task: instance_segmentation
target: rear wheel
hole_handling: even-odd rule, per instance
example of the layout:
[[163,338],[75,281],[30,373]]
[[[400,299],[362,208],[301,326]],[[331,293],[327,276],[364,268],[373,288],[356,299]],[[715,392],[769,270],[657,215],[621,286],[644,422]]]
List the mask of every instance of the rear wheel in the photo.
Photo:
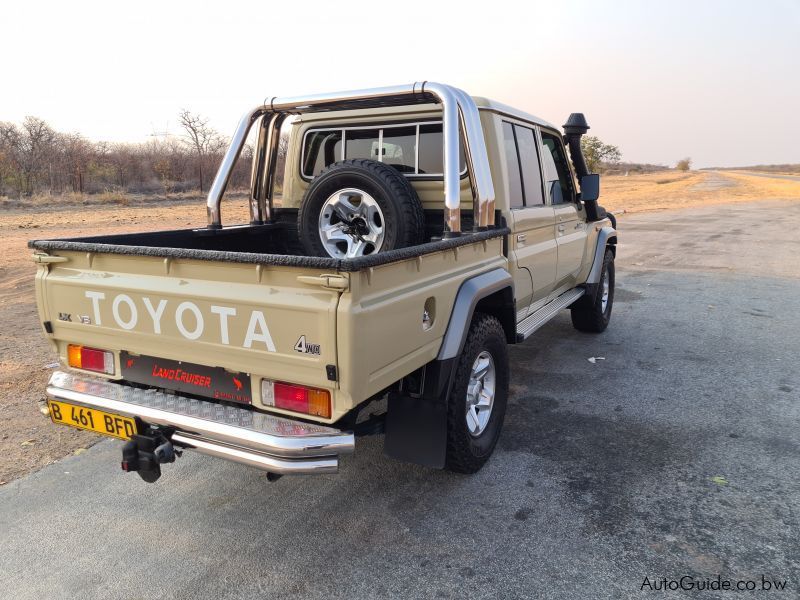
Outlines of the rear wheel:
[[499,321],[493,316],[477,313],[473,317],[464,347],[459,359],[452,390],[448,402],[446,470],[463,473],[475,473],[481,468],[492,454],[500,435],[507,405],[509,374],[509,364],[505,333]]

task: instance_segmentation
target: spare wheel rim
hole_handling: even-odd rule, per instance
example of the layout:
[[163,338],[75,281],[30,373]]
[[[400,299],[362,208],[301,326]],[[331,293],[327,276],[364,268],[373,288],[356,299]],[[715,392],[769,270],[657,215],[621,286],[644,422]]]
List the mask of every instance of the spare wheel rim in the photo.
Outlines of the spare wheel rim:
[[329,256],[336,258],[352,258],[374,254],[380,251],[385,239],[385,222],[383,213],[375,198],[363,190],[355,188],[345,188],[336,191],[328,197],[321,209],[319,219],[319,233],[322,244]]

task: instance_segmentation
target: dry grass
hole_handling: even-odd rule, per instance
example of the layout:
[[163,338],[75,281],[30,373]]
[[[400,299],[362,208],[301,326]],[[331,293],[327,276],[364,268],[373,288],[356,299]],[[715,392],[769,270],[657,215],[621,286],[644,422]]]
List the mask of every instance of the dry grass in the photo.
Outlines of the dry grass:
[[794,181],[751,176],[742,173],[692,172],[684,174],[666,174],[662,172],[653,174],[603,177],[601,185],[601,202],[607,209],[618,212],[635,212],[672,209],[704,205],[772,199],[800,199],[800,181]]
[[754,176],[743,173],[731,172],[724,175],[736,181],[739,189],[740,195],[747,196],[745,199],[750,200],[758,198],[771,199],[776,199],[787,198],[796,199],[800,198],[800,180],[793,180]]
[[[110,205],[119,206],[140,206],[163,203],[202,203],[205,196],[198,191],[169,193],[167,196],[150,194],[134,194],[118,191],[108,191],[94,194],[67,193],[61,194],[36,194],[30,197],[16,198],[0,196],[0,210],[56,208],[63,207],[104,206]],[[226,192],[225,197],[229,199],[240,199],[247,195],[247,191],[236,190]]]

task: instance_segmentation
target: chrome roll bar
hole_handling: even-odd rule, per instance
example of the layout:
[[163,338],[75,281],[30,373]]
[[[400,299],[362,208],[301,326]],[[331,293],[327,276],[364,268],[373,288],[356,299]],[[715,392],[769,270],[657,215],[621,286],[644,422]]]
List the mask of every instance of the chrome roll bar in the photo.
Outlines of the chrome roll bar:
[[[275,113],[270,120],[265,116],[261,118],[261,126],[258,133],[256,147],[252,165],[250,206],[251,224],[261,224],[272,221],[273,191],[281,127],[287,115],[283,113]],[[263,169],[264,165],[270,165],[269,169]]]
[[431,82],[419,82],[414,84],[309,96],[282,98],[273,97],[246,113],[241,119],[209,192],[207,199],[208,227],[214,229],[222,228],[220,205],[233,168],[254,123],[261,119],[251,175],[250,211],[252,224],[268,222],[272,219],[272,193],[281,127],[286,115],[316,112],[433,103],[442,104],[444,184],[444,237],[453,237],[461,234],[459,160],[459,140],[463,141],[473,199],[474,230],[481,230],[494,225],[495,194],[478,110],[472,98],[461,90],[447,85]]
[[221,222],[220,203],[225,190],[228,184],[234,167],[243,147],[252,126],[264,113],[264,107],[260,106],[246,113],[240,120],[229,147],[224,156],[208,194],[207,200],[208,228],[217,229],[222,227]]

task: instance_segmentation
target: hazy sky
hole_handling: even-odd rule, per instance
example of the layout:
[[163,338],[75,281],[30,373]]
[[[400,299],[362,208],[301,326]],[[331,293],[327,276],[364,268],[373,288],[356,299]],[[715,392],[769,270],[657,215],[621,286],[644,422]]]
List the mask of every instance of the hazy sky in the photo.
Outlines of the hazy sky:
[[625,160],[671,164],[688,154],[697,166],[800,162],[800,0],[724,1],[516,1],[446,2],[412,0],[253,2],[234,1],[150,2],[3,0],[0,30],[0,120],[19,121],[27,114],[44,118],[61,131],[77,131],[94,140],[140,141],[155,130],[177,133],[176,114],[183,107],[210,117],[213,126],[230,136],[242,112],[265,98],[430,80],[452,83],[475,95],[485,95],[531,112],[560,125],[571,111],[585,112],[595,134],[621,148]]

